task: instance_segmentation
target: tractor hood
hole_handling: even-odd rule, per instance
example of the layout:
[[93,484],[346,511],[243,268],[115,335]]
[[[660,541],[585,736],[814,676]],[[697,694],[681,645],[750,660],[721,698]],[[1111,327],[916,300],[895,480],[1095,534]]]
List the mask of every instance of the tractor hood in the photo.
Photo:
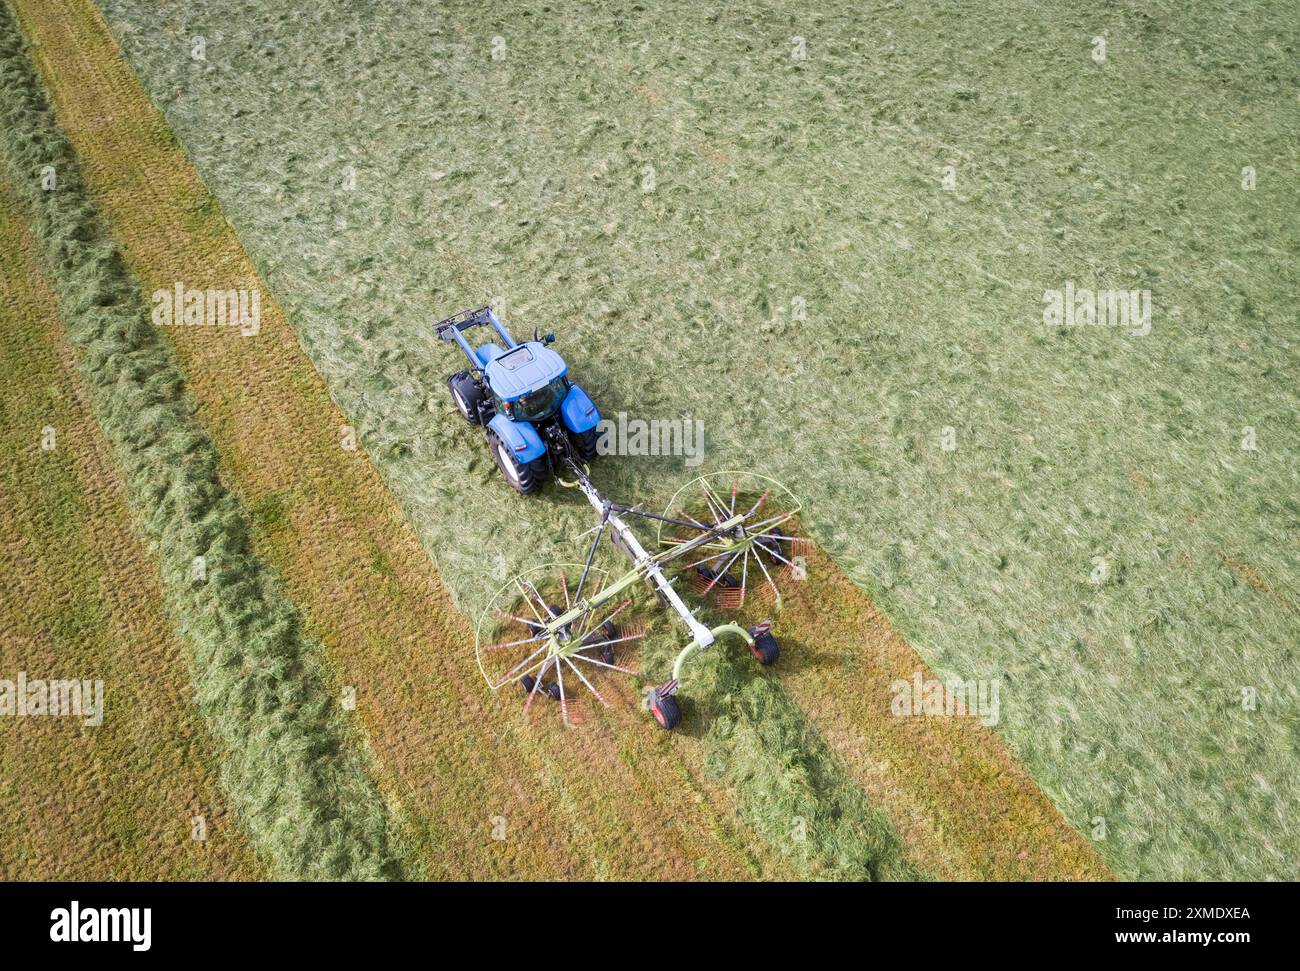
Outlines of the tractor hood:
[[492,391],[506,401],[513,401],[527,393],[541,388],[567,373],[567,366],[562,357],[539,342],[529,341],[493,358],[486,366],[484,373],[486,381]]

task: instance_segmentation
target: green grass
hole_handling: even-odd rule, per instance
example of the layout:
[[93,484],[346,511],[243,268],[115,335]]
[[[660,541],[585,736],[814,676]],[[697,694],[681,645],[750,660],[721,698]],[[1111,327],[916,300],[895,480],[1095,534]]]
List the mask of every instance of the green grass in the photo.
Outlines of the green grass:
[[[149,308],[88,197],[75,157],[52,117],[9,10],[0,5],[0,148],[17,192],[28,208],[95,413],[124,471],[137,524],[160,563],[169,608],[192,649],[191,665],[197,702],[224,751],[222,779],[257,851],[285,878],[368,879],[399,877],[404,871],[394,847],[384,803],[373,786],[358,734],[345,720],[326,687],[321,646],[305,638],[296,609],[282,597],[276,578],[248,549],[249,515],[218,480],[216,451],[193,417],[180,375],[159,332],[149,323]],[[96,620],[92,604],[72,605],[55,623],[55,637],[87,635]],[[55,165],[60,179],[56,191],[43,191],[37,176],[43,165]],[[195,579],[190,566],[197,555],[206,557],[206,578]],[[137,837],[126,818],[117,837],[127,843]]]
[[[808,501],[807,524],[853,579],[871,593],[939,674],[1003,680],[1001,734],[1078,830],[1107,820],[1099,851],[1120,874],[1143,879],[1289,877],[1300,840],[1295,817],[1300,560],[1297,443],[1297,26],[1291,4],[1023,3],[758,5],[715,11],[692,4],[491,5],[198,3],[163,16],[142,0],[104,0],[108,23],[237,230],[463,606],[472,612],[491,588],[497,552],[514,568],[571,557],[589,510],[568,494],[526,503],[505,491],[473,431],[452,415],[441,379],[459,363],[430,337],[430,323],[464,306],[504,298],[508,324],[559,332],[559,348],[606,413],[706,419],[707,468],[750,467],[779,476]],[[1072,280],[1078,287],[1151,289],[1155,315],[1150,335],[1044,328],[1041,295]],[[625,458],[602,463],[597,478],[613,497],[662,502],[687,474],[678,460]],[[193,34],[208,37],[207,62],[186,59]],[[1244,686],[1259,689],[1258,710],[1241,709]],[[1258,450],[1240,449],[1243,426],[1256,428]],[[1105,64],[1090,57],[1097,34],[1108,38]],[[791,60],[794,35],[806,38],[808,60]],[[939,448],[944,426],[956,429],[957,451]],[[1090,582],[1095,556],[1108,562],[1105,582]],[[504,37],[509,57],[491,60],[492,37]],[[1242,167],[1256,169],[1257,189],[1241,190]],[[655,167],[656,190],[642,192],[644,166]],[[941,187],[945,165],[956,168],[956,190]]]

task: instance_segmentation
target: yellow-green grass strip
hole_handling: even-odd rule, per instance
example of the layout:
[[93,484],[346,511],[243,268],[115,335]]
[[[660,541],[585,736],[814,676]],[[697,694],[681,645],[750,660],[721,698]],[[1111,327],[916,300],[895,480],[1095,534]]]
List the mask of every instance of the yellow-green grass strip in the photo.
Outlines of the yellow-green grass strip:
[[140,542],[126,500],[125,486],[77,377],[55,298],[8,182],[0,178],[0,372],[7,377],[0,420],[0,626],[0,676],[16,689],[19,671],[30,681],[77,680],[82,687],[59,717],[18,712],[18,698],[11,695],[0,723],[0,880],[194,880],[255,879],[265,874],[218,783],[219,751],[193,703],[184,647],[166,615],[157,565]]
[[[388,810],[369,776],[368,758],[328,691],[320,646],[304,637],[296,608],[283,597],[276,579],[249,549],[249,516],[216,476],[217,455],[185,394],[181,375],[149,317],[148,308],[87,193],[74,154],[55,123],[10,11],[0,8],[0,138],[14,187],[28,208],[94,410],[122,468],[140,529],[160,562],[168,604],[190,646],[194,685],[201,711],[224,748],[223,782],[256,848],[283,878],[374,879],[401,877],[405,872],[391,835]],[[46,191],[40,174],[47,165],[57,173],[57,189]]]

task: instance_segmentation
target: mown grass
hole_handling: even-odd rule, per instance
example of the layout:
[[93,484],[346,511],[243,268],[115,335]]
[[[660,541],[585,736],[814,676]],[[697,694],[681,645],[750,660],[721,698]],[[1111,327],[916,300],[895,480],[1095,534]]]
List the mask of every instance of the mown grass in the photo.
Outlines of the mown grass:
[[[705,739],[714,773],[738,795],[742,818],[781,851],[798,859],[812,873],[854,878],[910,876],[910,869],[898,860],[899,846],[883,816],[867,807],[860,794],[810,728],[803,713],[778,690],[770,698],[749,688],[750,697],[731,691],[724,678],[724,687],[703,696],[729,717],[709,720],[713,727]],[[398,446],[377,457],[381,461],[401,456],[404,450]],[[744,664],[727,663],[734,681]],[[789,832],[797,825],[808,834],[793,840]],[[766,724],[759,731],[753,721],[760,713]]]
[[[719,12],[685,3],[575,6],[389,4],[361,13],[309,4],[196,5],[163,18],[140,0],[103,3],[127,55],[214,191],[461,602],[472,610],[492,584],[496,552],[512,567],[570,558],[589,511],[562,495],[525,507],[501,485],[476,436],[451,416],[441,379],[455,364],[428,329],[444,313],[495,298],[516,330],[556,329],[575,373],[608,414],[706,418],[709,467],[759,466],[810,500],[806,523],[836,561],[881,605],[938,674],[1003,682],[1002,735],[1079,832],[1106,831],[1097,848],[1123,876],[1172,878],[1289,876],[1296,851],[1297,609],[1296,277],[1296,23],[1289,4],[965,3],[928,7],[831,3],[810,12],[772,1]],[[1042,293],[1065,286],[1151,288],[1156,311],[1150,335],[1042,326]],[[686,470],[668,459],[603,462],[599,482],[616,497],[663,501]],[[193,34],[208,36],[207,61],[186,59]],[[1107,36],[1107,60],[1092,59],[1095,35]],[[793,37],[805,38],[808,59],[792,60]],[[1259,448],[1242,450],[1243,428],[1255,428]],[[492,60],[492,37],[504,38],[508,57]],[[1241,189],[1244,166],[1257,172],[1256,189]],[[1243,688],[1258,690],[1254,711],[1241,706]]]
[[[323,641],[341,684],[357,687],[357,716],[375,756],[378,783],[405,823],[403,831],[431,878],[737,879],[747,876],[789,878],[797,869],[736,820],[730,796],[704,778],[701,746],[645,731],[645,714],[623,707],[597,712],[581,732],[565,732],[548,720],[531,731],[517,719],[518,695],[497,699],[485,692],[469,646],[474,637],[365,453],[340,450],[336,431],[344,422],[273,299],[266,301],[259,338],[230,340],[201,328],[172,329],[168,341],[186,374],[188,390],[221,454],[220,475],[252,510],[269,497],[288,496],[292,531],[253,529],[253,549],[277,570],[311,633]],[[207,199],[202,183],[124,62],[97,10],[84,0],[56,6],[14,3],[59,120],[81,159],[89,188],[146,291],[178,280],[225,287],[234,279],[261,286],[238,239]],[[492,818],[509,819],[508,839],[491,838]],[[374,555],[381,552],[393,576],[374,573]],[[191,218],[199,209],[210,214],[199,227]]]
[[[102,682],[104,711],[99,725],[86,726],[81,718],[8,718],[0,735],[0,880],[97,879],[253,879],[265,874],[218,783],[220,755],[194,704],[184,649],[164,611],[157,567],[139,541],[125,501],[124,486],[78,384],[54,297],[6,179],[0,178],[0,371],[7,379],[0,410],[0,490],[6,514],[0,519],[0,631],[0,670],[5,678],[75,678]],[[204,818],[205,840],[192,838],[192,817]],[[39,432],[54,429],[54,448],[41,449]]]
[[[137,523],[160,563],[168,604],[192,651],[191,662],[197,704],[225,752],[221,778],[257,850],[283,878],[362,879],[396,878],[405,872],[391,838],[385,806],[373,786],[359,741],[326,691],[319,646],[304,638],[296,610],[282,597],[276,580],[248,548],[249,517],[216,476],[217,454],[194,418],[179,372],[149,319],[148,308],[87,195],[74,155],[55,124],[8,8],[0,10],[0,138],[14,187],[29,209],[93,408],[123,470]],[[42,190],[40,171],[54,165],[59,181],[55,191]],[[197,579],[191,571],[196,557],[205,557],[205,576]]]

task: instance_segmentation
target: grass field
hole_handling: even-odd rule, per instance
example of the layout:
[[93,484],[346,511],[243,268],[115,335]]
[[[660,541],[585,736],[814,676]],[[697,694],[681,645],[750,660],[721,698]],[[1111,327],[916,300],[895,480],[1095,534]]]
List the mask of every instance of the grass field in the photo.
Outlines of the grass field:
[[[160,329],[151,325],[143,299],[84,184],[76,155],[55,122],[34,65],[29,60],[8,9],[0,10],[0,148],[17,197],[23,201],[67,330],[67,338],[88,401],[120,467],[137,529],[156,560],[170,613],[188,645],[193,700],[219,743],[223,784],[256,848],[281,877],[362,879],[392,878],[406,872],[387,808],[373,788],[369,758],[354,727],[330,697],[328,665],[271,570],[249,545],[249,514],[219,479],[214,444],[193,416],[194,408]],[[42,176],[53,170],[58,182],[52,187]]]
[[[733,818],[724,792],[704,778],[698,753],[669,748],[628,711],[610,729],[620,733],[617,745],[601,734],[570,740],[518,732],[481,689],[472,654],[473,631],[455,610],[363,454],[340,450],[335,436],[341,421],[275,307],[267,307],[261,334],[280,339],[234,341],[199,330],[176,330],[169,342],[188,373],[187,388],[222,454],[221,475],[253,510],[253,545],[279,570],[288,591],[339,667],[336,681],[357,688],[357,712],[376,757],[382,786],[409,822],[407,833],[430,877],[522,877],[724,878],[795,875]],[[250,278],[242,251],[215,208],[203,206],[203,189],[110,45],[97,45],[92,21],[68,20],[65,9],[20,7],[70,137],[84,161],[88,181],[147,288],[184,276],[199,285],[225,277]],[[491,839],[495,818],[505,819],[507,840]],[[197,209],[209,214],[202,223],[187,215]]]
[[[0,115],[17,197],[1,224],[16,332],[3,349],[27,379],[5,391],[5,496],[22,513],[4,533],[6,564],[49,561],[30,598],[77,614],[25,613],[7,601],[6,664],[67,645],[126,683],[157,666],[171,701],[74,744],[24,728],[1,739],[0,802],[19,808],[0,874],[241,875],[473,878],[1272,878],[1292,876],[1296,851],[1300,518],[1297,490],[1297,34],[1288,4],[986,3],[709,7],[688,3],[472,4],[11,0],[40,80],[0,21]],[[715,650],[688,669],[682,731],[654,731],[632,685],[570,732],[485,691],[473,658],[473,620],[508,575],[547,562],[580,560],[592,515],[582,497],[553,486],[530,500],[511,494],[442,383],[461,363],[429,326],[454,310],[491,301],[517,334],[554,329],[574,373],[608,416],[704,421],[703,468],[668,455],[603,457],[592,473],[607,494],[656,508],[698,471],[747,467],[779,477],[807,501],[802,521],[820,547],[777,620],[784,653],[776,669]],[[207,754],[155,792],[129,786],[92,810],[76,788],[41,825],[15,770],[39,750],[91,780],[121,760],[156,774],[190,747]],[[148,293],[174,286],[261,289],[260,332],[150,327]],[[890,695],[915,675],[1000,685],[1000,719],[895,718]],[[1087,289],[1149,293],[1150,327],[1044,325],[1049,295]],[[65,420],[109,444],[37,468],[26,453],[37,413],[69,400],[74,364],[85,395]],[[99,813],[115,839],[57,858],[71,813]],[[198,855],[178,826],[209,804],[221,838]],[[640,659],[661,680],[679,643],[659,623]],[[223,555],[215,583],[187,583],[189,556],[206,547]],[[132,543],[126,509],[145,544],[120,564],[103,551]],[[38,270],[20,224],[27,218],[47,256]],[[59,192],[36,187],[46,160],[58,163]],[[203,719],[183,699],[187,666]],[[363,448],[339,447],[354,426]]]
[[[120,474],[96,425],[72,362],[55,300],[10,186],[0,178],[0,364],[9,382],[0,419],[0,447],[7,459],[0,495],[6,514],[0,522],[4,583],[0,591],[0,669],[5,679],[82,679],[102,682],[102,710],[94,716],[24,719],[0,735],[0,879],[255,879],[265,874],[218,783],[221,756],[191,702],[189,667],[165,613],[157,570],[135,535]],[[43,429],[53,429],[52,448],[42,448]],[[194,839],[194,819],[201,818],[203,840]]]
[[[812,534],[941,675],[1000,680],[1005,692],[999,734],[1076,830],[1104,834],[1096,849],[1124,877],[1281,877],[1295,853],[1297,636],[1296,373],[1296,26],[1288,4],[1259,2],[1238,13],[1216,4],[961,4],[932,9],[827,4],[814,14],[771,3],[719,12],[691,4],[573,6],[377,4],[343,10],[306,3],[168,6],[105,0],[107,22],[238,234],[461,605],[471,612],[506,570],[571,556],[587,510],[567,495],[525,508],[501,486],[475,435],[451,418],[441,378],[456,365],[429,337],[433,319],[491,298],[519,331],[548,328],[605,413],[705,419],[708,467],[755,467],[779,476],[809,501]],[[1067,287],[1150,289],[1151,332],[1043,326],[1043,293]],[[673,459],[604,462],[600,483],[614,496],[662,501],[687,472]],[[206,38],[205,60],[190,57],[193,36]],[[1244,688],[1257,690],[1256,710],[1242,709]]]

